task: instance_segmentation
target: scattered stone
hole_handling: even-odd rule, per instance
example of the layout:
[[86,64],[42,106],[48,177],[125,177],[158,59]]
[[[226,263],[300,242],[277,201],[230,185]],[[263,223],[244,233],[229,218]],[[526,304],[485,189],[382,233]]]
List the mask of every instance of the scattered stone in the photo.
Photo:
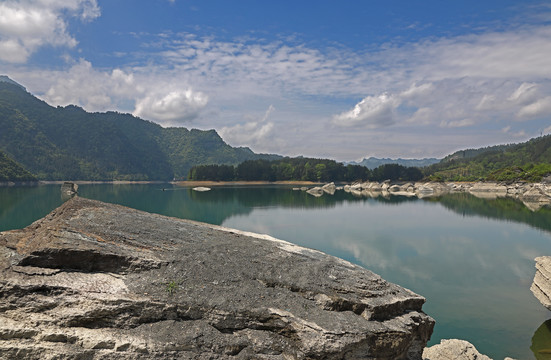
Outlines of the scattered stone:
[[507,194],[507,186],[494,183],[477,182],[469,190],[470,193],[475,196],[481,198],[490,199],[494,199],[498,197],[505,197]]
[[423,353],[423,360],[492,360],[488,356],[480,354],[474,346],[468,342],[463,340],[453,339],[448,340],[444,339],[438,344],[425,349]]
[[316,197],[320,197],[324,194],[324,190],[320,187],[315,187],[306,191],[307,193]]
[[332,182],[327,184],[326,184],[321,187],[321,188],[323,191],[324,192],[331,195],[335,195],[334,194],[336,190],[336,187],[334,183]]
[[212,189],[208,187],[194,187],[193,190],[199,192],[204,192],[209,191]]

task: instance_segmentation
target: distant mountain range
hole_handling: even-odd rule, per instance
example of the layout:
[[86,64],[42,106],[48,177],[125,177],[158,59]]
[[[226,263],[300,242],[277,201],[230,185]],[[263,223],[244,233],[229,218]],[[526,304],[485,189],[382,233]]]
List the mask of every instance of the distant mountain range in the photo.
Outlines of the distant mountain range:
[[5,76],[0,76],[0,151],[41,180],[168,180],[186,178],[191,166],[203,164],[223,164],[236,165],[246,160],[265,159],[280,159],[280,155],[258,154],[245,147],[232,147],[223,141],[215,130],[206,131],[182,128],[164,128],[157,124],[131,115],[116,112],[90,113],[77,106],[53,107],[33,96],[22,86]]
[[382,158],[368,157],[370,158],[364,159],[360,162],[348,162],[345,164],[359,165],[364,166],[372,170],[382,165],[389,164],[397,164],[408,167],[423,167],[431,165],[440,162],[440,159],[434,158],[412,159],[405,159],[397,158],[399,159]]

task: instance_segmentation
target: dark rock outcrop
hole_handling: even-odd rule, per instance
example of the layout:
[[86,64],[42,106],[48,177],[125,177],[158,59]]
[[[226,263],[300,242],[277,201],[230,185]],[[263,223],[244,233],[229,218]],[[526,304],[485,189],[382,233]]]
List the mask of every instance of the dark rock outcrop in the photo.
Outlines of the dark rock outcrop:
[[384,280],[370,271],[337,258],[275,239],[204,224],[147,213],[120,206],[75,197],[45,217],[24,229],[0,233],[0,358],[35,359],[71,358],[96,359],[421,359],[423,349],[432,332],[435,321],[421,311],[425,298]]

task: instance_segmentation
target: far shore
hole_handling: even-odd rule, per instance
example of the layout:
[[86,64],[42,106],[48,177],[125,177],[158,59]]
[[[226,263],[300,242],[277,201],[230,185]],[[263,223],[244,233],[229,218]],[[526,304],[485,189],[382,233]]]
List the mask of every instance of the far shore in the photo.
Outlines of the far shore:
[[67,181],[78,185],[97,184],[112,184],[116,185],[135,184],[171,184],[183,187],[197,187],[201,186],[206,187],[227,186],[250,185],[283,185],[306,186],[315,186],[323,184],[319,182],[303,181],[276,181],[272,182],[268,181],[129,181],[125,180],[103,181],[73,180],[69,180],[65,181],[40,181],[18,182],[0,182],[0,187],[23,186],[56,185],[60,185]]
[[322,183],[307,181],[276,181],[272,182],[268,181],[180,181],[172,183],[176,185],[184,187],[209,187],[224,186],[247,185],[284,185],[307,186],[314,186],[322,184]]

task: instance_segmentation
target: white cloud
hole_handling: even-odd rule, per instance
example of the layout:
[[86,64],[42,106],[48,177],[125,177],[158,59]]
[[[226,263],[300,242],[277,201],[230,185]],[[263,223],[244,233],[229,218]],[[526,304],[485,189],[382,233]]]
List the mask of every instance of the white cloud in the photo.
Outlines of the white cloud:
[[76,47],[77,41],[67,31],[67,25],[64,16],[78,16],[83,22],[92,20],[101,14],[96,0],[8,0],[0,3],[0,61],[15,63],[21,63],[26,62],[30,55],[39,48],[46,45],[57,46]]
[[272,135],[272,131],[274,127],[273,123],[267,121],[270,115],[275,109],[271,104],[261,119],[257,121],[251,121],[244,124],[239,124],[229,127],[222,127],[219,131],[222,138],[229,143],[235,146],[241,146],[246,145],[250,146],[261,145]]
[[118,107],[118,102],[138,95],[142,89],[140,86],[136,85],[132,74],[128,74],[119,69],[115,69],[110,72],[104,72],[94,69],[91,63],[82,59],[74,65],[65,73],[58,73],[51,77],[56,81],[46,92],[43,97],[44,100],[53,105],[66,105],[73,104],[81,106],[90,111],[100,111],[113,110]]
[[157,121],[166,126],[177,126],[182,125],[198,117],[200,112],[208,104],[208,96],[201,92],[197,92],[190,89],[184,90],[172,90],[167,92],[160,90],[148,93],[142,98],[137,100],[134,112],[134,115],[147,119],[152,119]]
[[522,105],[533,102],[537,98],[538,94],[538,85],[535,83],[529,83],[523,82],[511,95],[508,100],[514,103]]
[[333,123],[340,126],[364,126],[370,128],[374,128],[388,126],[395,122],[395,109],[399,106],[401,101],[389,94],[384,93],[378,96],[368,96],[355,105],[353,109],[334,116],[333,119]]
[[459,120],[442,121],[440,125],[440,126],[445,127],[453,128],[464,127],[470,126],[475,124],[475,121],[472,119],[461,119]]
[[527,118],[543,116],[551,115],[551,96],[547,96],[549,97],[542,98],[532,103],[522,107],[518,112],[517,115],[520,118]]

